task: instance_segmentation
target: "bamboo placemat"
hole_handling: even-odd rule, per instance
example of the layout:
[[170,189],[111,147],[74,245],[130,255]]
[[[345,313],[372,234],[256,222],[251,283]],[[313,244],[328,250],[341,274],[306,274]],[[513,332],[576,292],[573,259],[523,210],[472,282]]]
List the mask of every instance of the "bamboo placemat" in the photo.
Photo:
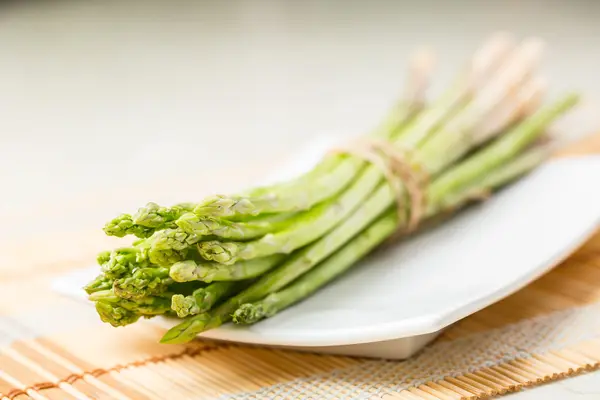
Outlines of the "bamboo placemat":
[[[369,399],[473,399],[502,394],[524,387],[600,368],[600,233],[557,268],[514,295],[457,323],[417,356],[403,362],[320,355],[204,341],[174,346],[157,344],[163,331],[149,322],[117,329],[102,324],[90,307],[57,295],[49,287],[49,282],[69,269],[89,265],[98,250],[112,243],[94,232],[71,238],[52,238],[6,250],[13,254],[0,264],[0,399],[9,399]],[[600,152],[600,134],[569,149],[563,156]]]

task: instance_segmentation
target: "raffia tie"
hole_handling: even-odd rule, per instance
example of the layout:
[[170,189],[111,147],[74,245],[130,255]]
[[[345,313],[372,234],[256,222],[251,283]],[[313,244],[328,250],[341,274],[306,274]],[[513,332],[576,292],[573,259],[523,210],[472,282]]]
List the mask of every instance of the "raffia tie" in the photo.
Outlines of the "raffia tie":
[[358,157],[370,163],[376,167],[383,173],[395,196],[396,201],[398,218],[402,223],[405,210],[404,203],[404,195],[403,186],[406,190],[410,201],[410,211],[408,211],[408,221],[405,229],[399,228],[399,232],[410,232],[416,229],[424,215],[426,198],[425,193],[427,178],[425,173],[419,168],[415,168],[411,162],[410,151],[402,149],[385,140],[369,138],[360,138],[345,145],[334,148],[331,152],[348,154]]

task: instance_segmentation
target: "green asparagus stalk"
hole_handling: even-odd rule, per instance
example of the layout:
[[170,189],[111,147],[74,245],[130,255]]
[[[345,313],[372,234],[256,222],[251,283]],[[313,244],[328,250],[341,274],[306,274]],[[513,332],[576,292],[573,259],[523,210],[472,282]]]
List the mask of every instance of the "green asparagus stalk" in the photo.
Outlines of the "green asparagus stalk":
[[171,309],[177,313],[178,317],[183,318],[191,315],[195,315],[204,312],[209,311],[217,302],[225,297],[234,293],[239,284],[235,282],[215,282],[207,286],[195,290],[192,295],[186,296],[179,294],[173,295],[171,299]]
[[275,254],[263,258],[259,258],[247,261],[241,261],[235,264],[229,266],[221,264],[203,262],[199,263],[193,260],[188,260],[176,263],[170,267],[170,276],[174,281],[178,282],[201,281],[209,283],[215,281],[235,281],[244,280],[256,277],[268,271],[284,260],[285,256],[280,254]]
[[[395,232],[399,224],[399,217],[395,209],[391,209],[374,223],[350,241],[344,247],[313,269],[280,291],[272,293],[260,301],[241,305],[233,314],[233,322],[240,324],[251,324],[274,315],[284,309],[307,297],[343,273]],[[524,153],[506,164],[498,166],[474,184],[469,185],[458,190],[446,188],[455,192],[448,192],[437,201],[432,201],[427,210],[426,217],[431,217],[442,211],[450,209],[455,210],[482,194],[486,193],[507,184],[530,171],[546,159],[548,155],[546,149],[535,148]],[[455,176],[462,175],[461,168],[463,164],[449,172],[446,176]],[[431,187],[439,191],[438,181]]]
[[[160,342],[167,343],[180,343],[189,341],[202,331],[215,327],[230,319],[231,313],[243,304],[257,301],[282,288],[309,270],[342,246],[359,232],[365,228],[382,213],[393,205],[395,197],[388,184],[381,186],[362,206],[341,224],[319,240],[294,254],[283,264],[274,270],[265,274],[255,283],[217,308],[212,315],[200,314],[190,318],[169,330]],[[496,153],[503,153],[503,160],[509,154],[516,155],[536,139],[548,124],[575,104],[578,96],[570,95],[547,107],[543,108],[483,150],[488,156],[479,158],[480,167],[494,167],[498,165],[485,163],[488,158],[498,159]],[[455,155],[451,154],[445,156],[451,159]],[[464,173],[460,169],[457,173]]]

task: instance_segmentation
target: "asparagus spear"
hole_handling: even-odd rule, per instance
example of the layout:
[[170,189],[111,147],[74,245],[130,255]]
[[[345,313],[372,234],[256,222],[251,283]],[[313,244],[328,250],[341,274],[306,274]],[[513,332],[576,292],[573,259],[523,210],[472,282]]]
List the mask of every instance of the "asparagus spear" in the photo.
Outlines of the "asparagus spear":
[[[384,211],[393,205],[394,197],[388,185],[381,185],[380,189],[373,194],[359,209],[335,229],[319,240],[294,254],[283,264],[276,269],[265,274],[255,283],[217,308],[213,314],[198,314],[170,329],[160,341],[164,343],[180,343],[190,341],[200,332],[217,326],[229,320],[231,315],[240,305],[257,301],[282,288],[326,258],[367,226]],[[480,157],[478,163],[481,168],[490,168],[499,165],[486,162],[488,158],[497,159],[497,152],[508,158],[509,154],[516,155],[536,139],[550,122],[573,106],[577,100],[577,96],[569,95],[547,107],[543,108],[483,150],[488,156]],[[465,173],[459,169],[455,174]],[[444,180],[449,179],[447,174]],[[451,154],[448,158],[453,158]]]
[[239,284],[235,282],[215,282],[207,286],[197,289],[191,294],[193,295],[186,296],[179,294],[173,295],[171,299],[171,309],[177,313],[178,317],[183,318],[191,315],[195,315],[209,310],[220,300],[226,296],[234,293]]
[[170,267],[170,277],[177,282],[200,281],[206,282],[219,281],[238,281],[253,278],[262,274],[273,268],[283,260],[286,256],[279,254],[275,254],[267,257],[254,259],[247,261],[241,261],[235,264],[228,266],[216,263],[198,263],[193,260],[188,260],[176,263]]
[[[233,314],[233,322],[243,324],[251,324],[274,315],[280,311],[305,298],[343,273],[395,232],[398,226],[398,216],[395,209],[391,209],[370,226],[350,241],[344,247],[281,291],[272,293],[260,301],[241,305]],[[445,190],[452,190],[430,203],[426,216],[430,217],[442,211],[450,208],[454,210],[464,205],[479,194],[486,193],[506,184],[530,171],[546,159],[548,152],[544,149],[535,148],[524,153],[507,164],[498,166],[474,184],[469,185],[458,190],[445,186]],[[448,176],[463,175],[459,169],[467,163],[476,161],[471,159],[448,173]],[[432,187],[438,189],[438,179]]]

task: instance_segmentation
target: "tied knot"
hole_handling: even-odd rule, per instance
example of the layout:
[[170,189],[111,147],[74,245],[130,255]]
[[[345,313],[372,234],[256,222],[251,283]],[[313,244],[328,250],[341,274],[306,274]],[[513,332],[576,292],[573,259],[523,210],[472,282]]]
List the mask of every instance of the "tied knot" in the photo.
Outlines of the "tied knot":
[[[408,213],[406,227],[403,231],[410,232],[416,229],[424,215],[426,207],[426,201],[425,190],[428,179],[426,172],[413,162],[414,158],[410,150],[401,148],[385,140],[370,138],[361,138],[345,145],[334,148],[332,152],[356,156],[370,163],[379,169],[383,174],[395,195],[398,217],[402,222],[404,214]],[[408,196],[409,207],[404,206],[405,192]]]

